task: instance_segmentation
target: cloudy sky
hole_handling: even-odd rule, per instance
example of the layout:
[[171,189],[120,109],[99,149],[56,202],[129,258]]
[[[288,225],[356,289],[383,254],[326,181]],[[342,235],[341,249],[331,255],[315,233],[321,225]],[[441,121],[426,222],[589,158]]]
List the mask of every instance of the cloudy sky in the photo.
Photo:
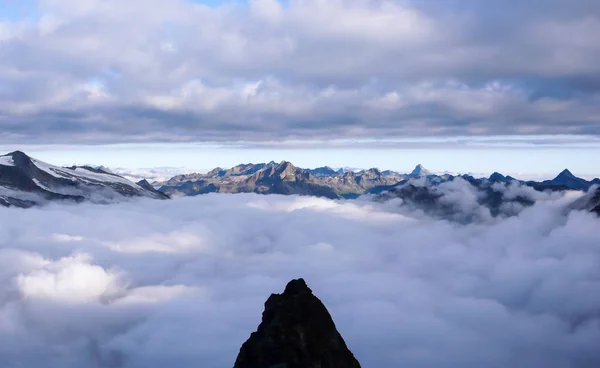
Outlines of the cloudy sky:
[[510,173],[555,173],[567,166],[583,176],[597,176],[599,169],[592,164],[600,155],[600,2],[594,0],[462,1],[305,0],[199,1],[171,0],[0,0],[0,147],[26,149],[58,164],[82,161],[115,166],[189,166],[207,168],[257,160],[296,158],[299,165],[370,166],[405,169],[419,162],[438,170],[485,171],[492,165]]

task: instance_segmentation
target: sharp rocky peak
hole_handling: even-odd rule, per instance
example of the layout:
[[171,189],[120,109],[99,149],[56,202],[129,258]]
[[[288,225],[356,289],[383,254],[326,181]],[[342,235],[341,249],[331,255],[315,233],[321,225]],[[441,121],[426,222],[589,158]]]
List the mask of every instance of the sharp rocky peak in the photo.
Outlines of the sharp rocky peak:
[[360,364],[346,345],[342,337],[337,330],[330,314],[320,300],[316,297],[303,279],[297,279],[289,282],[282,294],[272,294],[265,304],[262,320],[258,328],[242,346],[233,368],[360,368]]
[[286,161],[282,161],[275,167],[275,171],[278,172],[290,172],[288,173],[294,172],[297,168],[290,162]]
[[414,177],[425,176],[430,174],[430,170],[429,172],[423,165],[420,164],[419,163],[411,173],[410,175]]
[[575,178],[575,174],[574,176],[568,169],[564,169],[556,178],[556,179],[561,178]]

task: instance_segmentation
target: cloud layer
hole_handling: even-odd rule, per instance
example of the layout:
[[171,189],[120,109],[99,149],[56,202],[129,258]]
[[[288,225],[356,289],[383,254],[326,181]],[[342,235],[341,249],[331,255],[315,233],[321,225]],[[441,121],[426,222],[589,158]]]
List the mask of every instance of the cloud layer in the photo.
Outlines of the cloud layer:
[[479,134],[599,134],[600,48],[600,7],[592,0],[558,1],[508,1],[491,5],[472,0],[443,2],[360,0],[292,0],[283,5],[275,0],[257,0],[211,6],[179,0],[157,1],[37,0],[30,17],[0,21],[0,141],[15,143],[216,140],[322,139],[346,137],[374,137]]
[[288,280],[303,276],[329,309],[342,335],[364,367],[463,367],[467,366],[572,367],[597,367],[600,363],[597,342],[600,338],[599,306],[600,260],[598,218],[586,212],[565,213],[564,208],[573,198],[548,198],[508,219],[489,219],[473,224],[461,225],[398,209],[393,202],[381,204],[365,201],[335,201],[305,197],[245,195],[211,195],[167,201],[144,200],[112,205],[56,205],[30,210],[0,209],[0,365],[31,367],[162,367],[167,366],[217,368],[232,366],[241,344],[258,325],[264,302],[271,292],[280,292]]

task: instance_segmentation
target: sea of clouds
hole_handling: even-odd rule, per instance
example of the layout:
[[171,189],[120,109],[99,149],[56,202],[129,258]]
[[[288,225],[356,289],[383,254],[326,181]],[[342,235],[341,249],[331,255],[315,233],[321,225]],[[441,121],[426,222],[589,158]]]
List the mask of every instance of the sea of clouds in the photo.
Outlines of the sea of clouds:
[[[338,201],[308,197],[212,194],[165,201],[143,199],[117,204],[56,204],[25,210],[0,207],[0,367],[66,367],[115,368],[194,367],[213,368],[232,367],[241,345],[259,325],[264,302],[271,293],[281,292],[290,279],[303,277],[328,308],[348,345],[364,367],[458,367],[583,368],[600,366],[600,219],[584,211],[564,211],[578,194],[550,196],[510,217],[483,217],[472,223],[461,223],[410,211],[393,201],[378,203],[366,200]],[[473,200],[464,208],[472,212]]]

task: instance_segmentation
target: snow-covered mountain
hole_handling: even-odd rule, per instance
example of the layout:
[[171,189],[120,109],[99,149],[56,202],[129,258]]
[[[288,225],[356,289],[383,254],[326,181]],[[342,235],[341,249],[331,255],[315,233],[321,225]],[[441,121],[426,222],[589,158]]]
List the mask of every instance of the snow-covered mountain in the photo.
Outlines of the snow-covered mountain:
[[427,176],[431,175],[431,172],[423,167],[423,165],[419,164],[415,167],[415,169],[407,176],[416,178],[420,177]]
[[238,165],[229,169],[216,168],[205,174],[198,173],[175,176],[165,182],[150,182],[143,180],[135,183],[103,167],[80,166],[60,167],[51,165],[30,157],[19,150],[0,157],[0,206],[29,207],[57,200],[84,201],[107,203],[121,200],[125,197],[141,196],[165,200],[171,196],[191,196],[209,193],[249,193],[317,196],[336,199],[343,198],[352,199],[366,194],[373,196],[376,200],[385,201],[397,198],[415,207],[451,213],[456,206],[448,203],[454,189],[473,192],[479,205],[485,205],[492,217],[504,212],[505,207],[518,208],[532,205],[539,196],[535,193],[550,193],[568,190],[588,191],[588,195],[573,207],[600,212],[600,193],[595,184],[600,184],[600,178],[589,181],[577,177],[566,169],[552,180],[540,181],[522,181],[495,171],[490,177],[477,178],[471,175],[434,174],[418,164],[411,173],[403,174],[388,170],[384,171],[374,168],[366,170],[339,172],[327,166],[311,170],[299,168],[288,162]]
[[26,208],[56,200],[66,200],[80,202],[87,200],[98,203],[108,203],[127,197],[141,196],[158,199],[168,199],[168,196],[161,192],[154,190],[150,184],[144,181],[134,183],[118,175],[96,168],[84,166],[62,167],[54,166],[33,158],[20,151],[16,151],[0,157],[0,205]]

